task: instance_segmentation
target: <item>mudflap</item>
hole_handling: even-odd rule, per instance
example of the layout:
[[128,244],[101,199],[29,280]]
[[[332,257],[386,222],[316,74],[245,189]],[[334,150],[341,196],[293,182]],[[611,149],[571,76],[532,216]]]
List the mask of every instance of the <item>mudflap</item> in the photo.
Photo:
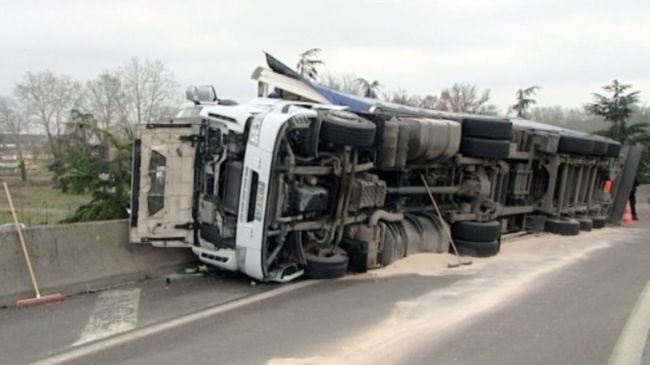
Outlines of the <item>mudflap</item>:
[[366,272],[372,267],[369,267],[369,243],[367,242],[352,239],[348,238],[344,238],[341,242],[341,246],[348,254],[349,260],[349,264],[348,269],[353,272],[362,273]]

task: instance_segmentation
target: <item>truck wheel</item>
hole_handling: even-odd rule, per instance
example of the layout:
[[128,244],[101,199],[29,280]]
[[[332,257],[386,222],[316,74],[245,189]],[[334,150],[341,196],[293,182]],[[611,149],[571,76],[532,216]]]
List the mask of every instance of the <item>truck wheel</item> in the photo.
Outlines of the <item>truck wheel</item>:
[[318,255],[310,252],[305,252],[305,258],[307,262],[307,265],[305,269],[305,276],[310,278],[319,279],[325,279],[342,277],[346,274],[349,260],[346,252],[341,247],[337,247],[332,251],[321,250]]
[[483,242],[488,242],[498,240],[501,234],[501,223],[497,221],[484,222],[463,221],[453,224],[451,229],[452,233],[452,237],[463,240]]
[[500,242],[497,240],[485,242],[471,241],[470,240],[454,239],[454,242],[460,254],[462,255],[478,257],[487,257],[496,255],[500,249]]
[[586,217],[576,218],[577,222],[578,221],[580,228],[581,231],[591,231],[593,227],[593,221],[590,219]]
[[376,125],[368,120],[351,113],[342,111],[331,111],[324,115],[322,122],[320,133],[321,138],[326,142],[330,142],[335,144],[362,147],[372,146],[375,139],[376,129]]
[[503,119],[499,119],[463,118],[461,121],[461,133],[463,137],[481,138],[503,140],[510,140],[512,136],[512,124],[509,120]]
[[561,235],[578,235],[580,230],[580,224],[575,219],[565,218],[549,218],[546,222],[545,230],[548,232]]
[[591,217],[592,223],[592,227],[595,229],[599,229],[604,228],[607,222],[607,217],[605,216],[593,216],[595,217]]
[[584,137],[562,135],[559,140],[558,149],[558,153],[588,155],[592,153],[594,148],[594,140]]
[[494,140],[477,138],[463,137],[461,140],[460,150],[461,154],[471,157],[493,159],[504,159],[509,156],[510,146],[510,142],[505,140]]

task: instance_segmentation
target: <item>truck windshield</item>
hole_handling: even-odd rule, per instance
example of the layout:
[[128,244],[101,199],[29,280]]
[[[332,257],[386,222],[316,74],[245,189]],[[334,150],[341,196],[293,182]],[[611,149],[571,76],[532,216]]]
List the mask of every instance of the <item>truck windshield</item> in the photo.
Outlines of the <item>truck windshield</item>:
[[153,215],[159,211],[164,207],[164,192],[165,186],[166,164],[166,158],[158,152],[152,150],[148,172],[151,184],[147,199],[148,212],[149,216]]

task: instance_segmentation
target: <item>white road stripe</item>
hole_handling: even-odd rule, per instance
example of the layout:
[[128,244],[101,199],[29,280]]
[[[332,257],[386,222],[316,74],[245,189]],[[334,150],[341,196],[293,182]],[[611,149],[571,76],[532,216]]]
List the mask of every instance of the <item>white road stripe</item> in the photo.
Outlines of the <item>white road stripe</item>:
[[650,329],[650,280],[642,292],[625,325],[610,357],[607,365],[636,365],[641,363],[644,349]]
[[78,341],[72,345],[75,346],[97,340],[135,328],[137,324],[137,318],[140,295],[140,289],[123,289],[106,291],[99,294],[90,318]]
[[169,330],[201,320],[238,308],[313,285],[319,282],[318,280],[307,280],[291,284],[284,285],[276,289],[272,290],[240,299],[176,318],[171,320],[132,330],[126,333],[108,338],[103,340],[77,347],[65,352],[32,363],[32,364],[45,365],[63,364],[107,349],[126,344],[133,341],[165,331]]

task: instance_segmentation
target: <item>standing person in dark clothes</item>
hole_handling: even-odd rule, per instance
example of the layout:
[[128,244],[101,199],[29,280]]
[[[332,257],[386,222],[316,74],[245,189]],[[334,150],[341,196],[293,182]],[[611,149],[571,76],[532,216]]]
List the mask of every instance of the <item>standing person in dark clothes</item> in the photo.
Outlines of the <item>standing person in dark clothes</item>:
[[631,190],[629,198],[629,202],[633,219],[634,221],[638,220],[636,208],[636,197],[635,199],[636,189],[639,184],[638,180],[639,179],[635,177],[633,184],[632,190]]

